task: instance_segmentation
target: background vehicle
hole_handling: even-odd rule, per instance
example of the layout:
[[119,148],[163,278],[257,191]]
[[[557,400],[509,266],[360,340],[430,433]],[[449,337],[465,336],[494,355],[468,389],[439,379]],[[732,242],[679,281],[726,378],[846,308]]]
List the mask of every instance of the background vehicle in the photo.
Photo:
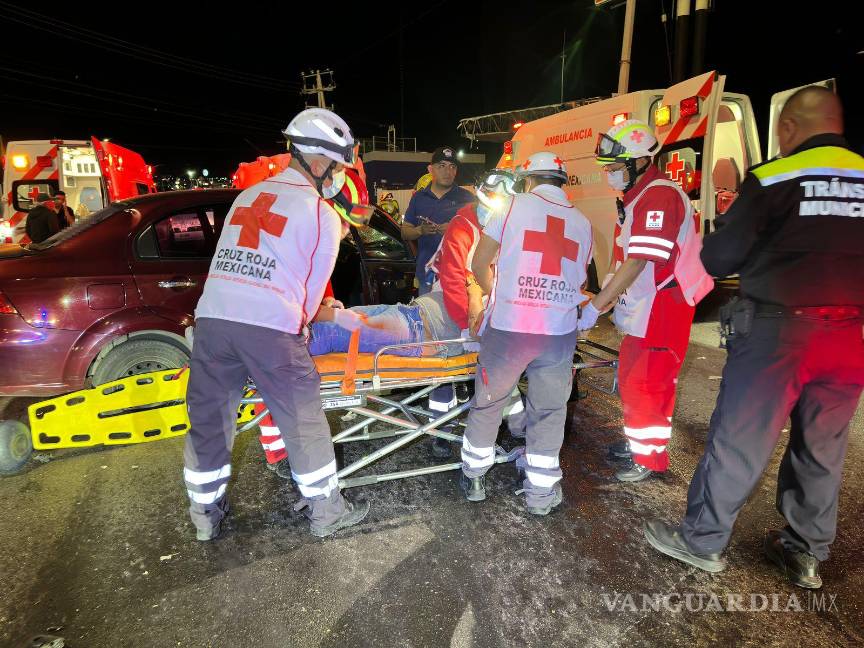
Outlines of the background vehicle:
[[29,242],[25,230],[26,217],[38,192],[52,195],[61,190],[66,193],[67,203],[78,217],[85,217],[114,201],[156,191],[151,169],[139,154],[114,143],[93,137],[90,141],[76,140],[37,140],[9,142],[2,158],[4,199],[0,204],[0,243]]
[[[14,244],[0,247],[0,395],[23,396],[56,395],[135,374],[182,366],[190,355],[183,331],[191,322],[227,212],[240,191],[229,189],[152,194],[117,202],[29,249]],[[413,293],[414,256],[401,240],[398,225],[382,211],[377,211],[368,229],[354,231],[342,243],[332,281],[336,297],[349,304],[409,301]]]
[[[639,119],[652,124],[663,146],[655,160],[671,180],[678,182],[691,199],[698,213],[699,228],[703,235],[711,231],[715,215],[724,213],[735,198],[746,170],[763,159],[754,113],[748,96],[724,91],[726,78],[712,71],[687,80],[663,90],[642,90],[590,103],[526,123],[517,129],[511,141],[506,142],[498,166],[515,168],[535,152],[546,150],[557,153],[565,163],[569,178],[566,189],[570,198],[591,221],[594,232],[594,263],[601,278],[608,268],[613,246],[612,238],[617,214],[615,199],[618,194],[607,185],[603,172],[593,158],[598,135],[620,122],[629,119]],[[772,123],[791,91],[774,94],[771,104]],[[768,157],[777,154],[773,136],[768,147]],[[833,81],[823,81],[821,85],[833,88]]]

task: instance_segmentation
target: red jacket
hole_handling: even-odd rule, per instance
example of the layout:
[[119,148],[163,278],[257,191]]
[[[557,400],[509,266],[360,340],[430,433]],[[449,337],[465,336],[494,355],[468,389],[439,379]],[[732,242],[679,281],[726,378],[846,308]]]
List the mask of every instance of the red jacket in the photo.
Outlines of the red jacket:
[[443,238],[436,262],[438,277],[443,293],[445,307],[452,320],[463,330],[468,328],[468,299],[466,287],[466,279],[473,274],[470,268],[470,258],[479,240],[481,231],[477,218],[474,203],[461,208],[450,222],[449,228]]

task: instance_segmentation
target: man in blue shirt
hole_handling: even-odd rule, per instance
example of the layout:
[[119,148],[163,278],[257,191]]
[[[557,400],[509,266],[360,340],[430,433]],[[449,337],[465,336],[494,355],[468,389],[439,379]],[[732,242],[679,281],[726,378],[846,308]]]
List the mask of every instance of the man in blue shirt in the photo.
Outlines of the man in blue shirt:
[[459,164],[455,149],[445,146],[435,150],[428,169],[432,177],[431,183],[425,188],[415,193],[408,206],[401,229],[403,239],[407,241],[418,240],[416,275],[421,295],[429,292],[435,279],[434,274],[426,270],[426,265],[437,249],[450,221],[459,209],[466,204],[474,201],[474,196],[468,191],[455,184]]

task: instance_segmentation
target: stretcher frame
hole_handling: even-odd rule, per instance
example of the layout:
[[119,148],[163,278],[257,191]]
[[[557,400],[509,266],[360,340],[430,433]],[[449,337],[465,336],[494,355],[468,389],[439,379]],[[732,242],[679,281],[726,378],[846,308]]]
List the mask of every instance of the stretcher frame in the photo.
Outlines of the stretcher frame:
[[[320,391],[324,411],[344,410],[363,418],[359,421],[333,436],[333,444],[341,444],[391,438],[396,439],[337,470],[338,486],[343,489],[462,469],[461,462],[443,463],[386,473],[352,476],[362,469],[396,452],[423,436],[435,437],[462,444],[463,435],[450,432],[441,428],[458,418],[474,404],[474,398],[445,412],[433,412],[414,404],[441,385],[473,381],[476,374],[472,371],[464,374],[423,378],[394,378],[383,375],[379,367],[381,356],[395,350],[470,343],[477,343],[472,338],[449,339],[384,346],[374,354],[371,378],[348,375],[341,380],[322,381]],[[584,339],[577,341],[577,360],[573,366],[574,377],[582,369],[614,368],[615,374],[611,391],[592,385],[596,389],[610,394],[617,389],[617,351]],[[264,405],[264,409],[247,422],[238,426],[238,434],[253,428],[269,413],[262,397],[256,395],[241,399],[243,405]],[[524,445],[508,451],[496,442],[494,463],[507,463],[516,460],[524,451]],[[406,390],[416,390],[400,399],[385,397],[383,393]],[[370,425],[379,422],[389,424],[394,427],[370,432]],[[612,357],[607,357],[579,348],[580,344]],[[368,407],[369,402],[379,405],[383,408],[377,411]],[[248,390],[256,390],[251,379],[246,386]],[[581,354],[594,358],[587,362],[582,361]],[[424,423],[418,417],[428,419]]]

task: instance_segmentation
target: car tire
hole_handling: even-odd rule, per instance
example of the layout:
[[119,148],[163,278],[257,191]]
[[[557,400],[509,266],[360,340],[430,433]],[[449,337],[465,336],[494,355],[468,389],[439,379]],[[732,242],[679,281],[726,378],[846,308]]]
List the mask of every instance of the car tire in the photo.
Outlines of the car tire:
[[187,352],[175,345],[165,341],[150,339],[134,339],[134,338],[115,347],[96,364],[91,379],[94,386],[135,375],[178,368],[189,362],[189,356]]
[[0,474],[12,474],[21,469],[29,459],[33,451],[32,440],[29,428],[22,422],[15,420],[1,420],[0,425]]

